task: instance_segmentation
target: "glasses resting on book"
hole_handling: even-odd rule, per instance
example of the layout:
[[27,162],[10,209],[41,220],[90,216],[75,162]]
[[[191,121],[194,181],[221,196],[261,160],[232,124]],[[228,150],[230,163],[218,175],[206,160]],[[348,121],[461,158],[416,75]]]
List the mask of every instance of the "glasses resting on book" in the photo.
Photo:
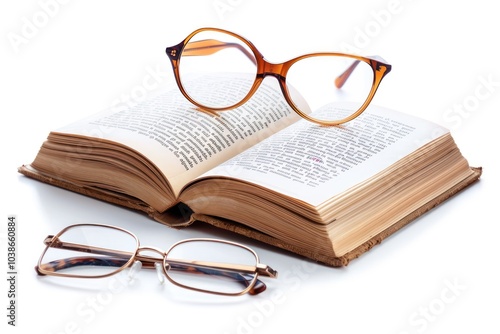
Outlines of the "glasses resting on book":
[[[250,99],[266,76],[272,76],[277,79],[286,100],[295,112],[305,119],[323,125],[338,125],[351,120],[360,115],[370,103],[382,79],[391,70],[391,66],[378,56],[364,57],[341,53],[324,52],[307,54],[282,63],[269,63],[252,43],[237,34],[217,28],[202,28],[193,32],[180,43],[165,50],[171,62],[178,87],[184,96],[197,107],[212,112],[222,111],[239,107]],[[349,101],[349,107],[341,114],[323,114],[319,116],[310,115],[309,110],[314,110],[327,104]]]
[[[260,263],[258,255],[251,249],[243,245],[228,241],[212,239],[189,239],[178,242],[165,252],[156,248],[140,246],[138,238],[129,231],[114,226],[90,224],[79,224],[66,227],[55,236],[49,235],[44,241],[46,246],[35,269],[39,275],[46,275],[75,278],[102,278],[116,274],[127,268],[134,272],[142,267],[156,269],[161,282],[166,278],[175,285],[192,290],[220,295],[237,296],[247,293],[255,295],[265,291],[266,285],[258,278],[262,276],[276,278],[278,273],[268,266]],[[141,252],[157,253],[159,257],[141,255]]]

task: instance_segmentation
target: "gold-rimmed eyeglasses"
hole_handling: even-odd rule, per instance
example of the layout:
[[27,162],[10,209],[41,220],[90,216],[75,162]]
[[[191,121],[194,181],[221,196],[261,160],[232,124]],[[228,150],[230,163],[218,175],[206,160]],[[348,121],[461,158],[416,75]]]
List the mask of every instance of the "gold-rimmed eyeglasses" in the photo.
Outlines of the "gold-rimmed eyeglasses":
[[[224,111],[241,106],[250,99],[266,76],[275,77],[287,102],[301,117],[321,125],[338,125],[351,120],[360,115],[371,102],[384,76],[390,72],[391,66],[378,56],[366,57],[342,53],[324,52],[303,55],[282,63],[269,63],[250,41],[232,32],[216,28],[202,28],[193,32],[179,44],[165,49],[170,59],[178,87],[184,96],[197,107],[212,112]],[[310,112],[326,105],[342,103],[342,112],[324,112],[316,114]]]
[[[258,255],[249,247],[229,241],[205,238],[188,239],[176,243],[166,252],[153,247],[141,247],[137,237],[129,231],[115,226],[92,224],[78,224],[66,227],[56,235],[49,235],[44,241],[46,247],[41,256],[35,269],[39,275],[46,275],[75,278],[104,278],[118,273],[127,268],[137,269],[143,267],[157,270],[161,282],[165,276],[171,283],[181,287],[197,291],[221,295],[236,296],[247,293],[254,295],[265,291],[266,285],[257,278],[261,276],[273,278],[277,277],[277,272],[268,266],[260,263]],[[142,255],[143,252],[157,253],[159,257]]]

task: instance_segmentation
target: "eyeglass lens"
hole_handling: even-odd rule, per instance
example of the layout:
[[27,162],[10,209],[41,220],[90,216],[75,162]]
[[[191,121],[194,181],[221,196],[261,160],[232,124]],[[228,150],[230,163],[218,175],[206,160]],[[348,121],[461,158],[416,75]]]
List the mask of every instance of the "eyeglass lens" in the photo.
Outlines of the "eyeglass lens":
[[[193,100],[206,107],[213,108],[224,108],[238,103],[246,97],[254,83],[257,71],[256,61],[253,51],[240,39],[224,33],[212,31],[202,31],[191,38],[181,54],[179,65],[180,80],[185,91]],[[198,80],[201,76],[202,80]]]
[[56,272],[60,275],[75,275],[83,277],[96,277],[112,274],[120,270],[130,261],[135,254],[137,247],[137,239],[132,235],[120,230],[98,226],[85,225],[71,227],[65,230],[60,234],[54,237],[52,242],[48,246],[43,256],[40,261],[40,265],[44,270]]
[[256,279],[254,273],[246,273],[242,271],[233,269],[229,269],[229,267],[245,266],[249,269],[254,269],[257,263],[257,259],[253,253],[247,249],[233,244],[219,242],[194,240],[178,244],[169,251],[165,260],[168,269],[167,274],[170,278],[178,284],[187,287],[220,293],[235,294],[241,292],[252,283]]

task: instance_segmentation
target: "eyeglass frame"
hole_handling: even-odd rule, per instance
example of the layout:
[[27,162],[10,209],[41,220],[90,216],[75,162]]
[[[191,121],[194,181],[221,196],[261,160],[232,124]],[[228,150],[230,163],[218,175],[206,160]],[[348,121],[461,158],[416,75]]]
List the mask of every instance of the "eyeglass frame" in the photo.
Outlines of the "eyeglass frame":
[[[157,265],[159,259],[162,263],[161,267],[166,278],[174,285],[191,290],[219,295],[232,296],[239,296],[248,293],[251,295],[256,295],[266,290],[266,284],[258,279],[259,275],[272,278],[277,278],[278,272],[267,265],[260,263],[259,257],[255,251],[249,247],[242,244],[226,240],[207,238],[191,238],[182,240],[175,243],[165,252],[158,248],[147,246],[141,246],[138,237],[133,233],[120,227],[102,224],[75,224],[63,228],[60,232],[55,235],[48,235],[43,241],[46,246],[39,259],[35,269],[38,275],[43,276],[53,276],[71,278],[104,278],[115,275],[124,270],[131,267],[136,261],[140,261],[143,267],[149,269],[158,269]],[[121,256],[131,257],[126,263],[121,265],[118,269],[110,273],[92,276],[62,273],[58,273],[57,270],[64,269],[72,266],[71,265],[60,268],[54,269],[54,271],[44,269],[47,265],[42,264],[42,260],[47,252],[51,248],[55,248],[79,251],[94,254]],[[242,248],[252,253],[256,260],[255,266],[248,265],[228,264],[195,261],[195,266],[192,262],[186,261],[178,261],[168,262],[167,257],[170,251],[180,244],[195,241],[221,243]],[[216,270],[233,272],[236,274],[255,274],[250,282],[244,278],[237,280],[241,283],[245,284],[246,288],[241,291],[236,293],[207,290],[185,285],[178,282],[171,278],[168,273],[167,266],[170,267],[174,263],[188,266],[186,270],[189,270],[190,266],[206,268]],[[66,242],[62,242],[58,239],[62,235],[69,229],[82,226],[99,227],[108,228],[120,231],[126,233],[134,238],[136,243],[134,254],[128,252]],[[140,255],[144,251],[154,252],[160,255],[164,259],[160,259],[149,256]],[[62,259],[57,261],[63,261],[68,259]]]
[[[186,38],[176,45],[166,48],[166,52],[171,62],[172,67],[177,85],[184,97],[198,108],[214,113],[225,111],[236,108],[246,103],[257,90],[265,77],[270,76],[274,77],[278,80],[280,88],[285,99],[290,106],[298,115],[307,120],[320,125],[327,126],[333,126],[345,123],[357,117],[364,112],[372,100],[382,80],[391,70],[393,67],[380,57],[376,56],[367,57],[351,54],[336,52],[319,52],[306,54],[281,63],[272,63],[266,60],[260,51],[247,39],[233,32],[224,29],[207,27],[198,29],[189,34]],[[252,60],[255,59],[257,68],[255,80],[247,95],[239,102],[227,107],[209,107],[199,103],[188,95],[182,84],[179,70],[180,60],[191,38],[197,34],[204,31],[212,31],[227,34],[240,40],[248,46],[253,53],[253,55],[248,54],[247,50],[243,48],[238,44],[220,42],[217,44],[202,46],[189,51],[194,53],[199,52],[206,52],[198,55],[205,55],[214,53],[225,47],[236,47]],[[336,87],[340,89],[360,62],[365,62],[370,66],[374,73],[372,86],[367,98],[356,112],[340,120],[332,121],[324,121],[313,118],[306,113],[300,110],[289,96],[286,80],[286,75],[291,66],[302,59],[318,56],[336,56],[352,58],[353,62],[349,67],[334,80]],[[204,42],[206,41],[197,41],[194,43]]]

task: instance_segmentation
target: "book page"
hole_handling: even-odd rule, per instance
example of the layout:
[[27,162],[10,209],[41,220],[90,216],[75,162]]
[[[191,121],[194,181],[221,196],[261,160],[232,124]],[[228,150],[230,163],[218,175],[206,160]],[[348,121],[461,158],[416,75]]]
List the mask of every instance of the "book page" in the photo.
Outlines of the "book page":
[[[206,177],[218,176],[236,178],[250,182],[317,206],[339,193],[369,178],[430,141],[446,133],[448,130],[430,122],[397,112],[374,106],[370,106],[362,115],[344,125],[333,127],[324,127],[302,120],[214,169],[206,173]],[[342,112],[342,108],[337,107],[335,112]],[[317,112],[326,112],[326,108]]]
[[131,108],[120,110],[108,110],[53,132],[93,137],[97,139],[113,141],[125,145],[142,154],[158,167],[168,180],[176,197],[185,184],[224,161],[295,122],[299,117],[289,106],[284,99],[275,80],[268,82],[264,81],[252,99],[239,108],[214,115],[197,109],[176,90],[160,94]]

